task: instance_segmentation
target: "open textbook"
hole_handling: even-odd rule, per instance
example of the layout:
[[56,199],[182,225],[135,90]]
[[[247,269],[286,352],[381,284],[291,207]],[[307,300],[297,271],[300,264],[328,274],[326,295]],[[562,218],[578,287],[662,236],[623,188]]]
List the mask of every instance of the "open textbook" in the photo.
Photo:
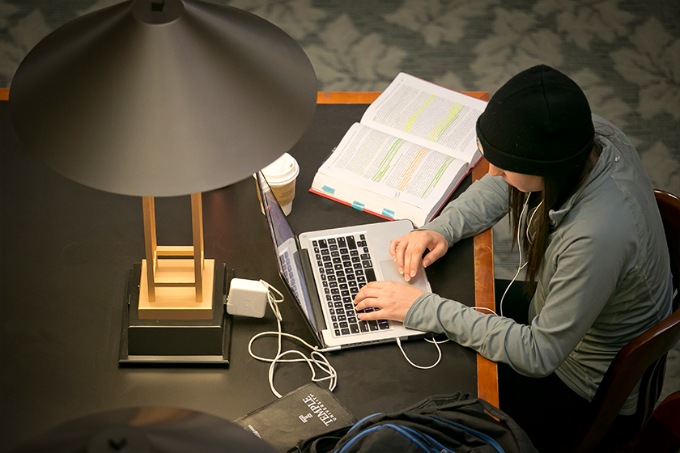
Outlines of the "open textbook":
[[436,216],[456,188],[482,156],[477,148],[475,126],[477,118],[484,110],[486,102],[442,87],[401,72],[387,88],[368,108],[358,123],[354,123],[315,175],[310,191],[369,213],[390,219],[403,218],[409,219],[417,226],[421,226]]

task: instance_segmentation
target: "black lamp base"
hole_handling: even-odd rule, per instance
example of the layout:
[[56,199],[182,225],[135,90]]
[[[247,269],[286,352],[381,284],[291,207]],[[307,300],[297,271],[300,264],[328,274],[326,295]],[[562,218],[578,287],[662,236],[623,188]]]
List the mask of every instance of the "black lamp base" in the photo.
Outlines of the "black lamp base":
[[124,308],[120,347],[119,366],[146,366],[228,367],[231,335],[231,317],[226,314],[225,304],[228,279],[225,264],[216,264],[214,278],[212,320],[153,320],[139,319],[138,309],[141,263],[136,263],[128,273],[126,297]]

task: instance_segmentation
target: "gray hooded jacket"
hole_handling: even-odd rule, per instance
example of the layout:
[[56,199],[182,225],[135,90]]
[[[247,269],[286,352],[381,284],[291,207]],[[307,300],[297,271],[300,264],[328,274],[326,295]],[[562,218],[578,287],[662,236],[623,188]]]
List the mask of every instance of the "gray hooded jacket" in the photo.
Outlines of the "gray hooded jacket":
[[[562,207],[549,213],[552,228],[543,264],[537,278],[537,288],[529,308],[530,325],[521,325],[508,318],[484,314],[457,302],[429,293],[418,298],[407,313],[404,323],[407,327],[440,333],[494,361],[506,363],[521,374],[539,377],[555,372],[562,381],[579,395],[591,401],[609,365],[621,347],[671,312],[672,285],[667,247],[660,217],[649,181],[637,152],[622,132],[601,117],[593,115],[597,141],[602,145],[601,155],[586,181]],[[507,184],[500,178],[487,175],[445,208],[439,217],[424,227],[442,233],[450,244],[483,231],[503,218],[508,211]],[[621,414],[633,414],[637,399],[637,389],[628,399]]]

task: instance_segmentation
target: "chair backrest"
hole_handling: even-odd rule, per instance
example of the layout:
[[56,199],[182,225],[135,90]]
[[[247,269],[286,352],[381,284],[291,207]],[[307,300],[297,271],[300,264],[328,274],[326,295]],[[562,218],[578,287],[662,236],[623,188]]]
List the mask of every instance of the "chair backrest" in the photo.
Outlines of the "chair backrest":
[[575,437],[579,446],[573,451],[584,452],[596,450],[612,425],[621,408],[638,381],[640,381],[640,389],[637,413],[640,425],[651,413],[660,394],[664,375],[666,354],[680,339],[680,308],[666,318],[637,337],[620,350],[608,369],[590,405],[591,411],[583,420],[583,432]]
[[664,376],[667,352],[680,340],[680,309],[678,309],[678,298],[677,289],[680,284],[679,268],[680,264],[680,198],[667,192],[655,190],[655,195],[663,223],[671,261],[675,292],[673,301],[674,311],[670,316],[653,326],[623,347],[612,362],[601,383],[590,405],[590,412],[584,420],[582,431],[574,437],[576,446],[573,451],[586,452],[596,450],[611,427],[625,401],[637,383],[640,382],[639,398],[636,416],[640,425],[649,417],[660,394]]
[[652,414],[647,420],[635,444],[634,453],[645,453],[649,452],[660,453],[675,453],[680,451],[680,389],[666,397],[654,410]]
[[677,196],[668,192],[660,190],[653,190],[655,195],[663,223],[670,256],[672,275],[673,273],[674,287],[676,291],[673,301],[674,309],[677,309],[680,303],[680,295],[678,289],[680,286],[680,198]]

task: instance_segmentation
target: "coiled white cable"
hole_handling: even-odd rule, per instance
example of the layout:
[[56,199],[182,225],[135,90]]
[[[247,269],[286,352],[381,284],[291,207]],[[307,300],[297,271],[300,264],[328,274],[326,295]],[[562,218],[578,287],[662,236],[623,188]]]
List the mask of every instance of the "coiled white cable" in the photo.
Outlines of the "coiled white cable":
[[[281,292],[271,285],[263,280],[259,280],[268,290],[267,298],[269,305],[273,312],[277,321],[277,331],[262,332],[252,337],[248,345],[248,351],[251,357],[257,360],[270,363],[269,372],[269,382],[271,391],[277,398],[281,398],[282,394],[277,391],[274,384],[274,377],[277,364],[282,363],[296,363],[305,362],[309,366],[312,375],[311,380],[314,382],[323,382],[328,381],[328,387],[330,391],[334,390],[337,384],[337,373],[325,356],[319,351],[317,347],[294,335],[289,334],[282,331],[282,316],[279,309],[278,304],[283,302],[284,298]],[[269,358],[256,355],[252,350],[252,345],[256,340],[267,336],[277,336],[277,352],[274,358]],[[285,337],[297,341],[312,351],[309,357],[302,352],[294,349],[283,351],[283,338]],[[327,375],[320,377],[317,373],[317,368]],[[297,358],[283,358],[290,355],[295,355],[300,356]]]

